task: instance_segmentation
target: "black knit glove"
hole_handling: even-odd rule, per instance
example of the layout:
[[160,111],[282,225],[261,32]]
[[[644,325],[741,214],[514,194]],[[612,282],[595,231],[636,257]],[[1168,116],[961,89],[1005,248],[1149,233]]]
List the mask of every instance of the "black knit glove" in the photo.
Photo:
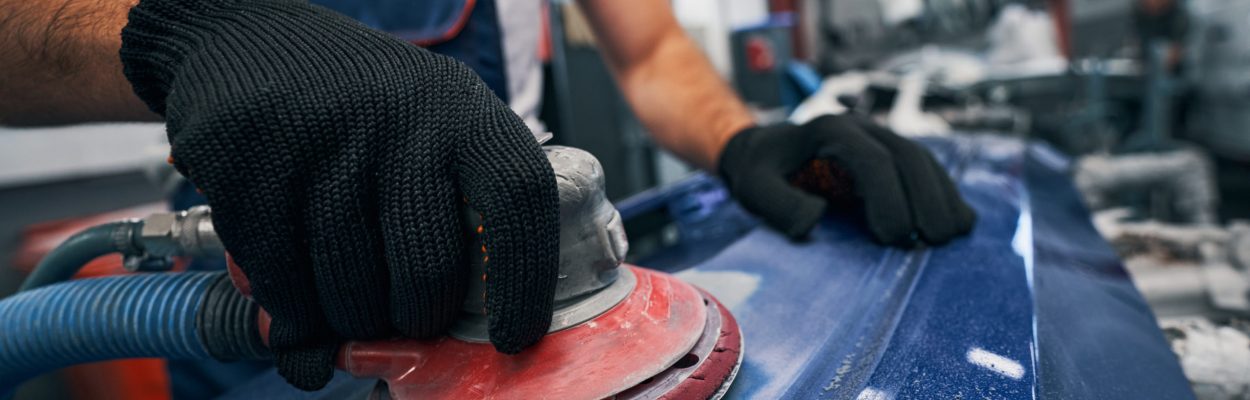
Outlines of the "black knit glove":
[[749,128],[732,137],[720,157],[719,169],[731,192],[746,209],[758,215],[769,225],[794,239],[802,238],[811,230],[829,203],[845,210],[862,206],[869,231],[881,243],[910,247],[919,241],[938,245],[970,230],[977,217],[960,196],[947,174],[924,148],[885,129],[853,116],[830,115],[797,126],[788,124]]
[[130,12],[121,52],[126,76],[150,109],[165,116],[175,166],[207,195],[220,238],[249,279],[255,299],[274,317],[269,340],[280,373],[292,384],[307,391],[321,387],[330,379],[337,345],[344,339],[380,339],[394,336],[429,337],[444,332],[461,310],[468,279],[466,257],[484,255],[467,251],[461,225],[463,199],[483,214],[488,268],[486,302],[492,342],[500,352],[515,353],[540,339],[550,324],[558,260],[558,199],[552,168],[526,126],[464,65],[367,28],[332,12],[297,1],[263,0],[144,0]]

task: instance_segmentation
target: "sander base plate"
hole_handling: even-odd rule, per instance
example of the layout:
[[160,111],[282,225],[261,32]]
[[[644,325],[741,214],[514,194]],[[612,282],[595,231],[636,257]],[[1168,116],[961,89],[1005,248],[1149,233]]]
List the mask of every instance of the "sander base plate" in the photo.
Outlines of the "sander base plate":
[[629,296],[608,311],[575,327],[549,334],[542,341],[518,355],[500,354],[489,343],[473,343],[446,337],[430,340],[401,339],[386,341],[348,343],[339,353],[339,367],[357,377],[376,377],[386,382],[386,397],[401,399],[435,398],[446,399],[537,398],[585,399],[620,398],[718,398],[729,387],[741,362],[742,338],[736,322],[726,309],[710,295],[668,274],[626,265],[622,272],[634,274],[638,282]]

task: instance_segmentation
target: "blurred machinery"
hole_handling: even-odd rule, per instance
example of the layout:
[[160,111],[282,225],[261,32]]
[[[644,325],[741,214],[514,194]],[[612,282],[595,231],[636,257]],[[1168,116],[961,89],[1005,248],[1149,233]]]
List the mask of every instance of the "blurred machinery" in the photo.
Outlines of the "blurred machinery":
[[808,34],[813,36],[810,58],[816,61],[823,71],[832,72],[863,68],[903,50],[939,43],[953,43],[974,41],[983,37],[983,32],[1007,4],[1028,2],[1016,0],[909,0],[890,1],[868,0],[827,1],[807,0],[803,7],[812,14],[807,19],[815,26]]
[[1198,224],[1168,224],[1155,221],[1137,222],[1122,220],[1129,212],[1124,209],[1111,209],[1096,214],[1095,221],[1101,233],[1108,238],[1121,255],[1136,284],[1157,316],[1199,399],[1242,399],[1250,396],[1250,268],[1250,222],[1238,221],[1224,227]]
[[1115,156],[1100,154],[1087,155],[1079,161],[1074,171],[1074,178],[1083,195],[1088,206],[1094,209],[1106,209],[1125,204],[1138,204],[1143,208],[1144,216],[1156,220],[1172,221],[1177,223],[1208,226],[1217,223],[1218,190],[1216,186],[1213,163],[1206,153],[1196,148],[1187,148],[1170,151],[1126,154]]
[[804,2],[816,14],[799,16],[810,46],[800,50],[824,72],[833,74],[796,113],[800,120],[822,112],[854,112],[868,114],[901,133],[922,136],[943,135],[952,130],[1019,137],[1048,143],[1075,160],[1070,171],[1102,235],[1110,241],[1158,318],[1199,399],[1250,398],[1250,255],[1250,76],[1243,73],[1250,68],[1250,3],[1237,0],[1148,1],[884,1]]
[[1191,0],[1189,9],[1193,22],[1187,45],[1192,50],[1188,61],[1190,65],[1185,77],[1193,86],[1195,94],[1195,108],[1202,110],[1202,118],[1194,118],[1192,129],[1195,139],[1220,156],[1250,162],[1250,136],[1246,132],[1250,124],[1250,114],[1245,111],[1250,108],[1250,74],[1246,73],[1250,60],[1250,25],[1245,22],[1250,16],[1250,3],[1236,0]]

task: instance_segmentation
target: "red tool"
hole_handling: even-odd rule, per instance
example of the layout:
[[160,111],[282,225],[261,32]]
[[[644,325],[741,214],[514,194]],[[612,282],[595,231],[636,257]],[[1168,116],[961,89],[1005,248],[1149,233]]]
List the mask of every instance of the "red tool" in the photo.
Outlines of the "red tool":
[[[555,301],[556,307],[549,333],[536,345],[515,356],[498,353],[488,341],[482,295],[486,285],[479,279],[471,279],[463,314],[448,336],[431,340],[398,339],[387,341],[346,343],[339,353],[338,367],[358,377],[378,378],[384,382],[392,399],[520,399],[541,398],[564,399],[696,399],[719,398],[732,383],[742,359],[742,337],[736,321],[724,307],[709,294],[664,273],[628,265],[620,267],[628,247],[618,211],[603,196],[603,170],[591,154],[568,147],[550,146],[544,148],[557,176],[561,201],[561,237],[560,274]],[[247,296],[251,289],[240,269],[230,261],[230,275],[238,289]],[[470,232],[476,232],[481,216],[467,208],[465,222]],[[486,271],[483,259],[470,264],[472,278]],[[260,319],[261,338],[267,336],[269,317],[261,310]],[[481,246],[480,239],[469,245]]]

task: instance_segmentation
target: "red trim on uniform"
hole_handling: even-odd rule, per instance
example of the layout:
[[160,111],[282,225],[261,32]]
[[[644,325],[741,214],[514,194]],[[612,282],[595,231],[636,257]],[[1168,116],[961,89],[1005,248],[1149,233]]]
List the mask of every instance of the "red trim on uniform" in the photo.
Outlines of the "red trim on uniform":
[[466,0],[461,13],[456,22],[452,25],[450,29],[442,35],[436,38],[431,39],[413,40],[413,44],[424,47],[441,43],[450,40],[458,35],[462,31],[468,20],[472,10],[476,4],[476,0]]
[[1063,56],[1070,59],[1072,58],[1071,18],[1070,5],[1068,0],[1048,0],[1048,8],[1050,11],[1050,15],[1056,31],[1058,46]]
[[550,30],[549,11],[549,6],[550,2],[543,2],[541,9],[541,17],[540,34],[538,50],[538,56],[541,62],[545,64],[550,62],[552,57],[552,47]]

